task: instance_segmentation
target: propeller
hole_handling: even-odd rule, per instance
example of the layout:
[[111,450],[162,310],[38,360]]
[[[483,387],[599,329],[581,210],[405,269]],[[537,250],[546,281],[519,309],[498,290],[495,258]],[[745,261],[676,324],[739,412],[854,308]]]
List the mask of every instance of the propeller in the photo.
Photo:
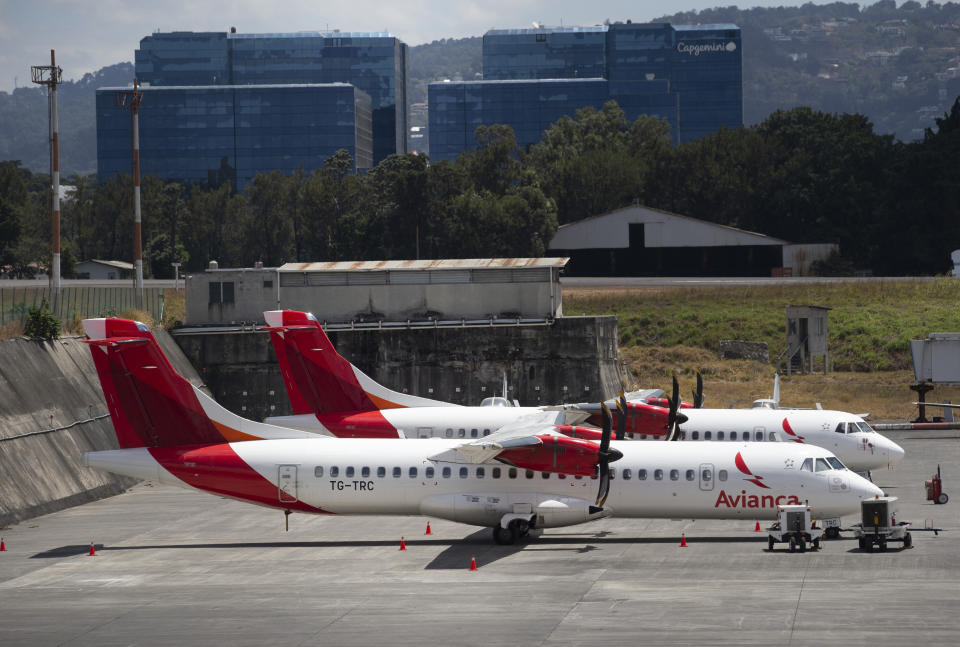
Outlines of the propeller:
[[615,438],[618,440],[624,440],[627,427],[628,405],[623,390],[621,390],[619,399],[615,402],[618,410],[618,423]]
[[598,453],[599,487],[596,505],[599,509],[603,507],[608,497],[610,480],[609,463],[619,460],[622,456],[622,452],[610,447],[610,443],[612,428],[612,417],[609,409],[604,402],[601,406],[602,412],[602,427],[603,431]]
[[702,375],[698,369],[696,372],[696,389],[693,394],[693,408],[702,408],[704,402],[703,389],[703,382]]
[[666,440],[671,441],[679,440],[679,426],[688,420],[687,416],[679,411],[680,398],[679,395],[679,383],[675,372],[672,372],[672,396],[670,402],[668,421],[668,434]]

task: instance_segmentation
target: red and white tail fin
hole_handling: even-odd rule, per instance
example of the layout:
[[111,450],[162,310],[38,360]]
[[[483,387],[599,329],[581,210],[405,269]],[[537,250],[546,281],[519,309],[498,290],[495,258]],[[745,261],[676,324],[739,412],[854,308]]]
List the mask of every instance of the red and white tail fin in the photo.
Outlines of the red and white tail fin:
[[380,385],[337,353],[315,317],[310,313],[288,310],[264,312],[273,345],[294,413],[299,414],[311,413],[322,414],[379,410],[408,407],[459,406],[444,402],[396,392]]
[[229,412],[176,372],[160,348],[148,327],[141,323],[122,319],[84,319],[83,325],[119,443],[120,448],[200,445],[271,438],[292,438],[317,437],[313,434],[250,421]]

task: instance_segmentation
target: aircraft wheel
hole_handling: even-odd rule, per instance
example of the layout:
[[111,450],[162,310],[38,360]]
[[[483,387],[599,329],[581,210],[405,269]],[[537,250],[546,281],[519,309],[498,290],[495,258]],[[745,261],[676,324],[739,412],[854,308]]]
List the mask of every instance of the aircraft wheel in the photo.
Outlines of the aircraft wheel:
[[949,498],[947,494],[942,492],[937,496],[936,502],[938,504],[945,504],[948,502]]
[[772,537],[768,537],[768,550],[772,551],[774,547],[775,542],[773,538]]
[[797,547],[797,543],[794,537],[792,535],[789,539],[789,550],[792,554],[793,553],[795,552]]
[[512,545],[516,542],[518,535],[516,527],[512,525],[507,528],[497,525],[492,528],[493,538],[496,544],[501,545]]

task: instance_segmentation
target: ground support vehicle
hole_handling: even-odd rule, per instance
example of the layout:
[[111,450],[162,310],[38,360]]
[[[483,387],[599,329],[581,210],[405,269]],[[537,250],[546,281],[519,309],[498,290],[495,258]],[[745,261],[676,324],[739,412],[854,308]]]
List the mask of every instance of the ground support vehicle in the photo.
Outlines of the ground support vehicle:
[[825,530],[815,527],[811,521],[811,512],[809,507],[802,505],[788,505],[778,507],[778,520],[768,530],[768,549],[772,551],[776,543],[788,543],[790,552],[800,551],[805,553],[808,543],[814,551],[820,548],[820,540]]
[[910,522],[896,521],[896,514],[895,503],[898,497],[877,497],[873,499],[866,499],[861,502],[861,523],[855,524],[852,528],[861,550],[872,551],[875,545],[880,552],[886,551],[888,542],[895,541],[902,542],[903,548],[912,548],[912,537],[910,531]]
[[932,501],[936,504],[946,504],[950,498],[943,490],[940,466],[939,464],[937,472],[930,480],[925,481],[926,495],[927,500]]

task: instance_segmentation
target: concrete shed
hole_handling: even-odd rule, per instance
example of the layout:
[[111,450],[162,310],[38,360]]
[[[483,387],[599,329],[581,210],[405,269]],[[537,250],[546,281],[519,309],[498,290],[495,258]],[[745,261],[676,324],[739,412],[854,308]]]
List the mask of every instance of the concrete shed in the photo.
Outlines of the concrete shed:
[[813,261],[824,258],[838,246],[834,244],[795,245],[786,240],[647,207],[635,205],[561,226],[549,246],[550,253],[567,255],[571,259],[566,273],[577,276],[769,276],[789,268],[787,274],[806,275]]
[[186,277],[186,325],[200,325],[263,322],[263,311],[281,308],[311,311],[321,320],[332,323],[405,322],[516,319],[551,319],[562,315],[562,299],[559,276],[568,258],[513,258],[509,259],[469,259],[291,263],[276,268],[212,269]]

